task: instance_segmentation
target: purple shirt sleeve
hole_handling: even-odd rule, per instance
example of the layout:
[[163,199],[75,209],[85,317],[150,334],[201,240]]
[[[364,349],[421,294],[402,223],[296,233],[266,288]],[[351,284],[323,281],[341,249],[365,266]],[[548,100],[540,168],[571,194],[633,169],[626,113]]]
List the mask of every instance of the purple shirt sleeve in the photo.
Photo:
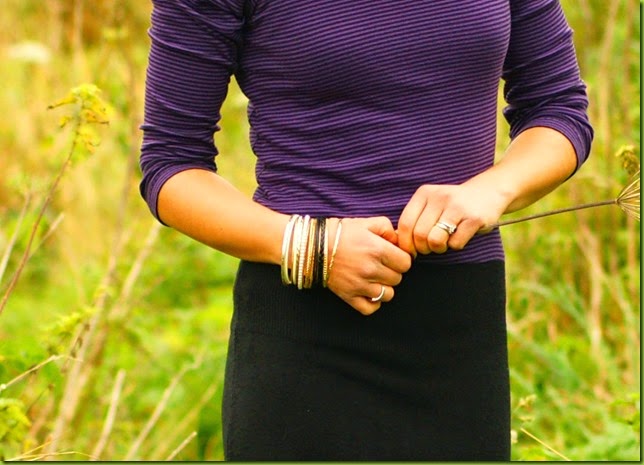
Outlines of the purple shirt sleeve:
[[158,218],[157,202],[160,189],[167,180],[178,172],[193,168],[216,171],[215,157],[217,153],[213,139],[220,116],[220,109],[226,95],[231,74],[235,71],[237,55],[243,21],[243,13],[238,1],[154,0],[150,32],[151,44],[146,80],[144,132],[140,163],[144,175],[140,187],[142,195],[147,202],[154,216]]
[[558,0],[511,1],[512,26],[510,44],[504,65],[503,76],[505,81],[504,94],[508,105],[504,110],[504,115],[510,125],[510,135],[512,139],[528,128],[542,126],[557,130],[568,138],[574,147],[577,158],[577,169],[586,160],[589,154],[593,133],[587,114],[588,101],[585,86],[580,76],[572,38],[573,32],[567,23]]
[[[153,0],[154,7],[150,32],[151,44],[146,84],[144,134],[140,162],[143,175],[141,191],[153,214],[158,218],[157,203],[160,189],[169,178],[181,171],[192,168],[216,171],[214,137],[231,76],[240,66],[243,32],[252,29],[253,21],[270,16],[271,26],[262,28],[261,41],[254,37],[243,58],[250,70],[260,69],[265,74],[253,74],[252,86],[265,114],[275,117],[284,109],[283,101],[275,97],[283,89],[307,85],[311,72],[332,81],[328,73],[342,74],[341,64],[333,62],[324,70],[303,68],[294,76],[279,70],[293,63],[285,58],[302,60],[301,54],[288,55],[284,50],[299,33],[300,27],[310,35],[308,46],[314,45],[326,38],[344,37],[356,41],[362,36],[319,26],[320,17],[307,10],[308,23],[278,34],[290,14],[289,7],[306,7],[296,2],[225,0]],[[436,46],[437,62],[400,69],[405,75],[392,80],[393,89],[402,78],[416,84],[409,92],[432,91],[451,99],[458,97],[448,92],[472,96],[464,105],[481,134],[488,136],[493,148],[494,126],[477,122],[490,120],[487,102],[494,108],[501,63],[504,59],[502,76],[505,81],[505,95],[508,105],[504,113],[510,124],[512,138],[529,127],[544,126],[558,130],[572,142],[580,165],[587,158],[593,134],[586,113],[588,103],[585,86],[580,77],[570,30],[557,0],[511,0],[509,19],[505,2],[475,3],[475,7],[491,16],[480,22],[470,19],[470,27],[481,27],[483,31],[502,31],[506,20],[511,27],[509,48],[498,46],[498,55],[488,57],[491,74],[484,82],[478,73],[461,82],[456,81],[463,74],[455,73],[448,81],[445,66],[472,68],[472,50],[459,48],[459,42],[449,38]],[[449,4],[414,3],[405,5],[407,13],[419,10],[428,15],[427,22],[427,29],[462,27],[461,7]],[[266,116],[263,120],[264,141],[271,139],[276,145],[264,149],[262,162],[272,161],[276,171],[265,174],[282,179],[274,157],[283,155],[283,142],[296,146],[297,127],[290,131],[272,124]],[[425,122],[436,148],[441,149],[455,127],[465,124],[455,116],[448,125],[440,118]],[[316,124],[315,109],[290,95],[287,127],[295,125],[304,117]],[[394,72],[392,55],[380,54],[384,62],[371,61],[356,69],[370,73],[379,70],[386,76]],[[374,107],[374,114],[387,115],[392,104],[400,101],[393,92]],[[348,142],[371,137],[349,124],[346,129]],[[331,203],[345,204],[341,189],[328,189],[327,193],[334,196]],[[398,175],[392,171],[371,174],[395,184]],[[412,31],[401,39],[414,47],[420,39]],[[401,12],[396,8],[386,19],[399,26]],[[292,176],[298,165],[295,157],[286,169]],[[359,7],[338,1],[337,8],[351,9]],[[419,106],[423,100],[410,98],[408,107]],[[480,102],[481,86],[485,92],[485,109]],[[356,75],[355,82],[362,82],[370,76]],[[422,134],[414,134],[419,143],[426,143]],[[271,178],[265,181],[274,191],[276,185]],[[409,182],[426,182],[418,175]],[[319,160],[319,167],[325,168],[329,163]],[[412,157],[413,150],[398,155]],[[428,11],[439,12],[444,16],[429,15]],[[380,156],[389,152],[382,145]],[[480,137],[471,142],[480,147]],[[345,169],[350,174],[354,171],[348,164]],[[291,54],[300,49],[290,46]],[[319,145],[312,144],[311,150],[316,151]],[[395,54],[397,49],[393,48],[386,53]],[[255,16],[248,8],[257,8]],[[298,14],[298,21],[306,21]],[[327,15],[335,20],[337,15]]]

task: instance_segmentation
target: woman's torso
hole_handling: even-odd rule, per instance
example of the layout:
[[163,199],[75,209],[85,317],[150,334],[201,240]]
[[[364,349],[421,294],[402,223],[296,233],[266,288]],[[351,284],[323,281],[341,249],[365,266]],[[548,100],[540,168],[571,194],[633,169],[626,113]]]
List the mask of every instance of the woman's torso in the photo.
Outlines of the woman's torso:
[[[332,216],[388,216],[395,224],[403,208],[418,186],[431,183],[460,184],[493,164],[495,152],[498,86],[510,34],[510,9],[508,0],[476,0],[446,1],[322,0],[314,2],[295,0],[259,0],[248,5],[236,79],[250,100],[251,144],[257,157],[257,201],[280,212]],[[464,251],[448,253],[436,259],[457,262],[503,259],[500,237],[495,233],[476,237]]]

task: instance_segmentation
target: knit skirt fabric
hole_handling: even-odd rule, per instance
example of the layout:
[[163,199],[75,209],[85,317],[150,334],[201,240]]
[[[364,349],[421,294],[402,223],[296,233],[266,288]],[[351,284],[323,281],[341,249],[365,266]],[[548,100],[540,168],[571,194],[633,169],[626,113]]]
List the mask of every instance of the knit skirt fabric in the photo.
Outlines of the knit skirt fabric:
[[417,261],[395,289],[395,298],[371,316],[362,316],[327,289],[301,290],[281,284],[279,266],[241,262],[234,289],[234,308],[224,386],[223,413],[224,452],[227,460],[255,461],[260,460],[297,461],[510,460],[510,403],[505,314],[504,262],[496,261],[486,263],[441,265]]

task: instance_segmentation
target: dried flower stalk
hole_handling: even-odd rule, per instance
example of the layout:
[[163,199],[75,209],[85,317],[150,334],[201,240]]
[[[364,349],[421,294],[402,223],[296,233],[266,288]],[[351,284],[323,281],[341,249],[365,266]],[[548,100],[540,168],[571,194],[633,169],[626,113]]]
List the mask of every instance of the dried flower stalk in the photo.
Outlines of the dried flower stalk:
[[499,227],[535,219],[573,211],[609,205],[617,205],[629,216],[634,218],[640,221],[640,173],[638,170],[632,180],[622,190],[615,199],[601,201],[582,204],[531,215],[510,220],[498,222],[486,228],[483,232],[487,232],[491,230]]

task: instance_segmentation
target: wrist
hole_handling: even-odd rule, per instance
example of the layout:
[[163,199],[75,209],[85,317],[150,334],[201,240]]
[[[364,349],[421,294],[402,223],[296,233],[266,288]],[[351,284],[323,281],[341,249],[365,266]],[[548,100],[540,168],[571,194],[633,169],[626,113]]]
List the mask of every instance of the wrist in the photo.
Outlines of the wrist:
[[[309,289],[313,287],[326,287],[330,270],[331,270],[341,231],[341,223],[325,218],[312,217],[292,214],[284,227],[280,249],[280,258],[281,278],[284,285],[294,285],[299,289]],[[334,229],[330,235],[330,228]]]
[[520,196],[520,186],[509,176],[497,173],[495,167],[489,170],[484,172],[465,182],[464,185],[472,188],[479,192],[485,192],[489,193],[494,197],[494,201],[499,207],[502,214],[507,212]]

